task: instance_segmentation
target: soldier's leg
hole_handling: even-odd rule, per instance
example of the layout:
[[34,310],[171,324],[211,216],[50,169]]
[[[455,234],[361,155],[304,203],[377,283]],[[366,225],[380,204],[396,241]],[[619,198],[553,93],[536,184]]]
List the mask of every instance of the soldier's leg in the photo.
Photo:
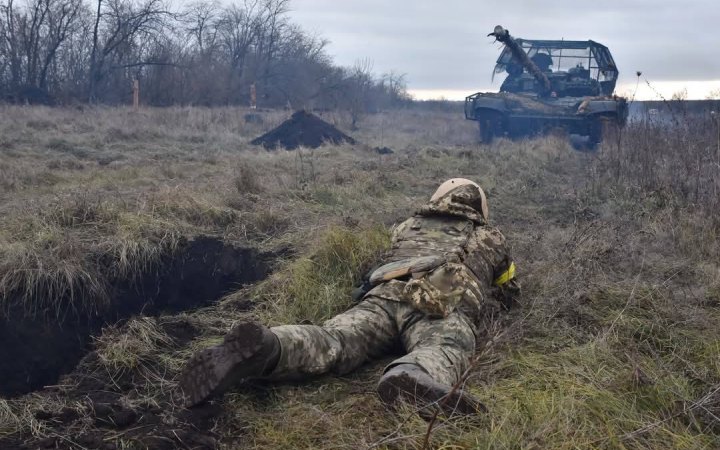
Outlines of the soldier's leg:
[[228,333],[221,344],[200,350],[189,360],[179,378],[179,385],[185,396],[185,405],[192,406],[222,392],[235,383],[252,378],[298,378],[333,371],[340,374],[347,373],[369,359],[380,356],[389,350],[398,339],[398,335],[394,312],[399,303],[372,298],[363,301],[354,308],[327,321],[323,326],[301,325],[280,326],[269,329],[258,322],[248,321],[238,323]]
[[474,353],[476,340],[474,327],[469,318],[456,310],[446,318],[430,319],[426,317],[412,322],[401,334],[401,341],[408,354],[393,362],[388,368],[402,364],[414,364],[422,368],[436,381],[448,385],[453,385],[457,382],[468,367],[470,359]]
[[370,359],[376,358],[388,353],[398,339],[398,330],[395,321],[395,311],[399,304],[395,302],[376,298],[368,298],[351,309],[329,320],[321,326],[309,325],[289,325],[274,327],[270,329],[279,339],[281,350],[280,360],[269,377],[275,379],[290,379],[332,372],[339,374],[348,373]]
[[277,337],[266,327],[256,321],[242,321],[235,324],[231,330],[225,335],[223,342],[217,345],[205,348],[195,353],[186,364],[179,377],[178,384],[184,396],[184,402],[186,406],[192,406],[202,402],[215,395],[221,393],[234,383],[246,379],[265,375],[271,371],[279,359],[280,349]]
[[429,319],[420,311],[406,310],[398,319],[402,342],[408,353],[389,365],[378,386],[379,397],[388,405],[393,406],[402,398],[417,407],[421,416],[428,417],[432,415],[431,410],[439,407],[447,416],[457,413],[473,414],[487,410],[484,406],[471,395],[465,391],[463,386],[454,387],[468,367],[469,362],[475,350],[475,336],[473,324],[465,315],[457,311],[442,319]]

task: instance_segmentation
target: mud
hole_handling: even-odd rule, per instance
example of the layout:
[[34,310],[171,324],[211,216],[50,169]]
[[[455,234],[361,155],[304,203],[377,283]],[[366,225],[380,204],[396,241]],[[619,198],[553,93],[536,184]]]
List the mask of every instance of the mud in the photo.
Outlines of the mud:
[[[211,430],[222,409],[214,405],[206,405],[195,410],[184,410],[175,417],[173,425],[168,425],[164,419],[166,412],[158,406],[133,409],[122,405],[118,402],[110,403],[91,403],[87,405],[95,419],[91,426],[86,425],[73,434],[66,434],[81,418],[65,420],[61,412],[36,415],[36,419],[44,425],[57,431],[57,435],[39,439],[0,439],[0,443],[3,449],[19,449],[26,450],[43,448],[62,449],[75,449],[79,448],[117,450],[125,448],[164,450],[172,450],[180,448],[203,449],[217,449],[220,443],[218,437],[206,430]],[[118,436],[122,436],[125,445],[116,442]]]
[[[200,237],[183,244],[174,255],[168,257],[153,270],[132,281],[122,281],[113,286],[113,294],[110,306],[94,317],[69,316],[59,319],[24,317],[11,311],[7,318],[0,321],[0,396],[9,397],[24,394],[56,383],[60,376],[71,371],[88,351],[93,335],[97,335],[103,326],[120,322],[136,314],[153,315],[182,311],[211,304],[229,292],[265,277],[268,269],[265,258],[254,249],[231,246],[214,237]],[[173,331],[189,340],[193,332],[183,324],[170,324],[179,328]]]
[[65,449],[93,448],[115,450],[127,448],[150,449],[175,449],[179,448],[214,449],[220,447],[221,437],[213,432],[219,416],[223,415],[223,407],[218,403],[210,402],[191,409],[178,409],[180,391],[168,387],[147,390],[148,375],[158,383],[158,377],[163,377],[163,383],[171,383],[176,374],[167,372],[167,367],[159,356],[162,352],[166,357],[185,348],[189,342],[203,333],[202,324],[189,314],[160,315],[154,321],[171,340],[156,349],[158,358],[147,359],[142,366],[115,372],[108,371],[95,351],[87,353],[72,372],[62,378],[64,385],[44,389],[33,394],[34,404],[30,406],[33,417],[44,430],[39,436],[28,433],[0,435],[0,448],[28,450],[42,448]]
[[339,144],[346,143],[355,144],[355,139],[343,133],[335,127],[316,116],[303,110],[295,113],[286,121],[276,128],[252,141],[252,145],[260,145],[267,149],[274,149],[280,147],[290,150],[300,147],[317,148],[326,143]]

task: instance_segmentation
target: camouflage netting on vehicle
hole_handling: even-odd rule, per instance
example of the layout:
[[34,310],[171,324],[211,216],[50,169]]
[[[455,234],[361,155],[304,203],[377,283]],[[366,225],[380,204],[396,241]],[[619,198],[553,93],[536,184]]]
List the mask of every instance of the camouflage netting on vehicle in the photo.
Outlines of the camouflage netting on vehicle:
[[504,93],[506,100],[506,104],[514,113],[522,113],[535,112],[539,114],[552,114],[575,115],[580,102],[578,98],[572,98],[571,101],[562,101],[566,99],[553,99],[552,103],[544,102],[542,98],[511,93]]
[[338,144],[347,143],[354,144],[355,140],[342,132],[335,127],[303,109],[296,112],[286,121],[276,128],[250,142],[254,145],[261,145],[267,149],[274,149],[280,147],[290,150],[302,147],[317,148],[326,143]]

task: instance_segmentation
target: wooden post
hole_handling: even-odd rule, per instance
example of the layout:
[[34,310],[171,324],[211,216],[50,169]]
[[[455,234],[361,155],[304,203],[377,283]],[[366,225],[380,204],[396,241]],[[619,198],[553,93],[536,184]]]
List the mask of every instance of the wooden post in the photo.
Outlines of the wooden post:
[[136,112],[139,108],[139,80],[135,79],[133,81],[133,108]]
[[257,107],[257,95],[255,82],[250,85],[250,108],[252,109],[256,109]]

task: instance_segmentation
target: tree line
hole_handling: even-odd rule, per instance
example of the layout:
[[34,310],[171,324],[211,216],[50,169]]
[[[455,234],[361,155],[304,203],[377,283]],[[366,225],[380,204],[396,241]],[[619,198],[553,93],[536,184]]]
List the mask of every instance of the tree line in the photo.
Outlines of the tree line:
[[24,103],[88,103],[121,104],[130,102],[133,79],[139,81],[144,104],[159,106],[174,105],[249,105],[253,85],[259,107],[275,107],[344,109],[356,114],[402,105],[409,100],[403,76],[391,73],[375,77],[369,60],[361,60],[352,67],[337,67],[326,52],[327,41],[302,29],[288,18],[289,0],[239,0],[227,5],[209,0],[202,0],[173,9],[165,0],[0,0],[0,93],[5,101]]

